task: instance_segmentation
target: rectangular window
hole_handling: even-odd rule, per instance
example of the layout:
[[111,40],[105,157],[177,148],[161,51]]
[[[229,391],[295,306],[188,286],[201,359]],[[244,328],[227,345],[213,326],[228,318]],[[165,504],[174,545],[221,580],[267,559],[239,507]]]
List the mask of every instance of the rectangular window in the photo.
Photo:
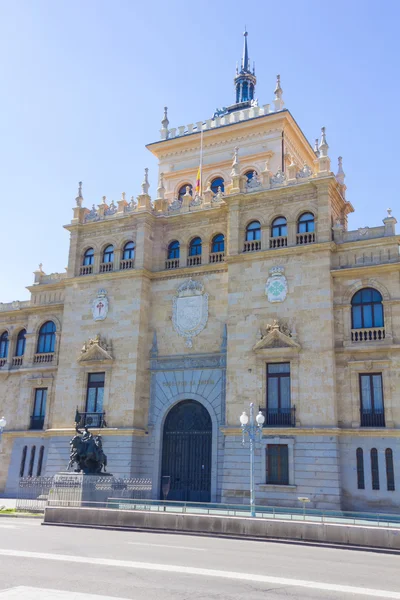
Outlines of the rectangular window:
[[266,425],[273,426],[292,426],[292,421],[291,399],[290,390],[290,363],[272,363],[267,365],[267,400]]
[[104,384],[105,380],[105,372],[101,373],[92,373],[88,375],[88,382],[86,404],[86,412],[91,413],[103,413]]
[[267,457],[266,465],[267,463],[266,484],[289,485],[289,470],[288,449],[288,445],[278,444],[268,444],[266,449]]
[[42,429],[44,424],[45,414],[46,410],[47,392],[47,388],[36,388],[35,391],[34,402],[33,413],[31,417],[31,424],[30,429]]
[[370,427],[385,427],[383,395],[382,377],[382,373],[375,373],[373,374],[360,374],[360,398],[361,426]]

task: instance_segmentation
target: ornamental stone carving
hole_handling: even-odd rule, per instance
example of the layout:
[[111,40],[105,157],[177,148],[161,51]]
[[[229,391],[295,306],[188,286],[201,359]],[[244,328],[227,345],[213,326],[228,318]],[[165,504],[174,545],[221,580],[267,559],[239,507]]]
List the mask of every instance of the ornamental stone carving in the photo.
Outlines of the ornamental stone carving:
[[306,164],[305,163],[301,170],[297,173],[296,177],[299,178],[308,178],[312,176],[312,171],[310,167]]
[[176,332],[185,338],[185,345],[190,349],[193,345],[192,338],[198,335],[206,326],[208,319],[208,293],[204,293],[204,287],[201,283],[190,279],[181,284],[177,289],[177,294],[173,300],[173,325]]
[[107,361],[111,361],[113,360],[111,343],[107,343],[106,339],[99,334],[98,334],[93,338],[89,339],[83,346],[79,357],[77,362]]
[[270,275],[267,281],[266,285],[265,292],[268,298],[269,302],[274,303],[279,302],[283,302],[286,298],[288,291],[288,287],[287,280],[284,274],[284,267],[274,267],[270,269]]
[[106,298],[107,293],[104,289],[100,289],[98,292],[96,297],[92,303],[92,308],[93,320],[98,321],[105,320],[107,316],[108,312],[109,304],[107,297]]

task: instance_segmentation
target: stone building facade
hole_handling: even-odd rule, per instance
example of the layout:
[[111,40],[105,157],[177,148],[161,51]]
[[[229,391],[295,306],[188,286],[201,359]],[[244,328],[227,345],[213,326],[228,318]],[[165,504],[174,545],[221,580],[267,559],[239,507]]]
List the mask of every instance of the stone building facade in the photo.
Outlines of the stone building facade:
[[[203,121],[171,129],[165,108],[160,140],[147,146],[159,162],[159,183],[155,199],[150,197],[146,170],[139,197],[110,203],[104,197],[98,207],[85,208],[80,185],[71,223],[64,227],[71,233],[67,272],[47,275],[38,267],[29,301],[0,304],[0,412],[8,421],[1,440],[0,493],[15,495],[20,475],[50,475],[66,468],[76,408],[85,422],[100,430],[111,473],[120,476],[144,476],[152,478],[154,499],[162,496],[162,477],[171,476],[170,499],[249,503],[249,452],[241,443],[239,416],[252,403],[266,415],[263,436],[256,449],[256,503],[264,505],[299,506],[298,497],[308,496],[312,507],[359,510],[399,511],[400,501],[400,283],[399,237],[395,232],[396,221],[389,210],[381,226],[348,231],[347,215],[354,210],[347,198],[341,159],[336,176],[332,174],[325,129],[313,149],[284,103],[279,76],[273,102],[260,107],[254,97],[256,74],[250,69],[245,35],[243,58],[235,79],[235,103]],[[198,174],[201,147],[203,159],[199,183]]]

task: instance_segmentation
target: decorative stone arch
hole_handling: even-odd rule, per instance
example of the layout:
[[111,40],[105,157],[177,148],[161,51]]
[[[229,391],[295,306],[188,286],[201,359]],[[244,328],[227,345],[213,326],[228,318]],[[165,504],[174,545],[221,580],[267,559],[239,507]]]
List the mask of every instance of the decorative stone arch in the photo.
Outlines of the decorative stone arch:
[[[25,335],[27,335],[28,331],[28,330],[27,326],[23,325],[16,325],[18,326],[14,326],[9,329],[9,342],[10,346],[9,346],[12,352],[12,357],[15,357],[16,345],[19,333],[24,330],[26,331]],[[4,330],[0,330],[0,336],[1,336]]]
[[133,242],[136,250],[136,240],[133,235],[130,237],[124,237],[120,243],[118,249],[122,252],[124,249],[126,244],[130,242]]
[[107,246],[112,245],[113,245],[115,251],[119,249],[119,244],[116,239],[112,238],[110,238],[106,241],[101,243],[100,248],[100,256],[102,257],[104,251]]
[[279,218],[283,218],[286,219],[287,224],[288,224],[290,220],[287,215],[283,214],[280,212],[276,213],[275,213],[270,217],[269,221],[268,226],[270,229],[275,220]]
[[212,424],[212,444],[211,467],[211,502],[215,502],[217,494],[217,481],[218,477],[217,470],[218,466],[217,457],[218,435],[219,427],[218,419],[213,406],[208,399],[196,393],[188,392],[184,392],[176,395],[172,398],[168,404],[163,406],[163,410],[159,413],[154,423],[153,433],[154,439],[154,456],[155,458],[153,468],[153,497],[160,497],[161,487],[161,481],[162,449],[163,431],[166,418],[169,413],[176,405],[185,400],[194,400],[199,402],[208,412],[210,416]]
[[218,178],[222,178],[224,182],[224,186],[226,187],[229,182],[228,181],[229,177],[227,173],[224,173],[221,171],[217,172],[214,172],[205,179],[205,185],[203,185],[203,191],[208,188],[209,185],[211,188],[211,184],[213,180]]
[[81,265],[82,267],[85,254],[91,247],[93,249],[94,255],[94,259],[93,264],[94,264],[96,260],[96,256],[100,255],[99,254],[99,250],[98,245],[93,243],[94,244],[88,244],[84,246],[80,253],[78,269],[78,272]]
[[214,238],[218,235],[223,235],[224,237],[224,243],[226,248],[226,232],[220,230],[216,232],[214,232],[208,236],[208,240],[206,240],[206,242],[209,248],[209,251],[211,254],[212,250],[212,245]]
[[170,238],[165,245],[165,251],[168,252],[169,247],[172,242],[177,241],[179,244],[180,249],[185,246],[185,242],[180,238],[178,236]]
[[46,317],[41,318],[37,323],[34,328],[34,332],[36,336],[39,334],[40,329],[46,322],[50,321],[54,322],[54,323],[56,327],[56,333],[60,333],[61,331],[61,322],[59,318],[51,314]]
[[371,278],[369,279],[365,279],[359,280],[351,286],[344,292],[342,300],[343,304],[351,305],[351,301],[355,293],[362,289],[369,287],[374,288],[381,293],[383,301],[390,301],[390,295],[388,289],[380,282],[375,279]]
[[259,177],[260,175],[260,167],[253,164],[254,165],[248,165],[244,167],[240,170],[240,176],[243,176],[250,171],[254,172],[254,170]]
[[267,224],[265,217],[265,216],[259,213],[254,213],[246,219],[243,223],[243,230],[245,231],[247,227],[251,222],[256,221],[260,222],[261,228],[265,227]]

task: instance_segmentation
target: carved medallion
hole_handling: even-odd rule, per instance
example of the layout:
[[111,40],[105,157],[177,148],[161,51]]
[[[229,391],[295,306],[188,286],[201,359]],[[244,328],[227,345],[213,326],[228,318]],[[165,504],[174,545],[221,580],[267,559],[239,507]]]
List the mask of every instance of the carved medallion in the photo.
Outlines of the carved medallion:
[[176,332],[185,338],[185,345],[190,348],[193,346],[192,338],[198,335],[206,326],[208,319],[208,294],[204,292],[204,286],[199,282],[190,279],[179,286],[177,290],[177,295],[173,299],[173,325]]
[[106,296],[107,292],[103,289],[100,289],[97,294],[97,296],[92,303],[92,312],[94,321],[99,321],[103,320],[107,317],[109,304],[108,300]]
[[287,280],[284,274],[284,267],[274,267],[270,269],[270,275],[267,281],[266,285],[265,292],[268,298],[269,302],[273,303],[276,302],[283,302],[287,296],[288,290]]

